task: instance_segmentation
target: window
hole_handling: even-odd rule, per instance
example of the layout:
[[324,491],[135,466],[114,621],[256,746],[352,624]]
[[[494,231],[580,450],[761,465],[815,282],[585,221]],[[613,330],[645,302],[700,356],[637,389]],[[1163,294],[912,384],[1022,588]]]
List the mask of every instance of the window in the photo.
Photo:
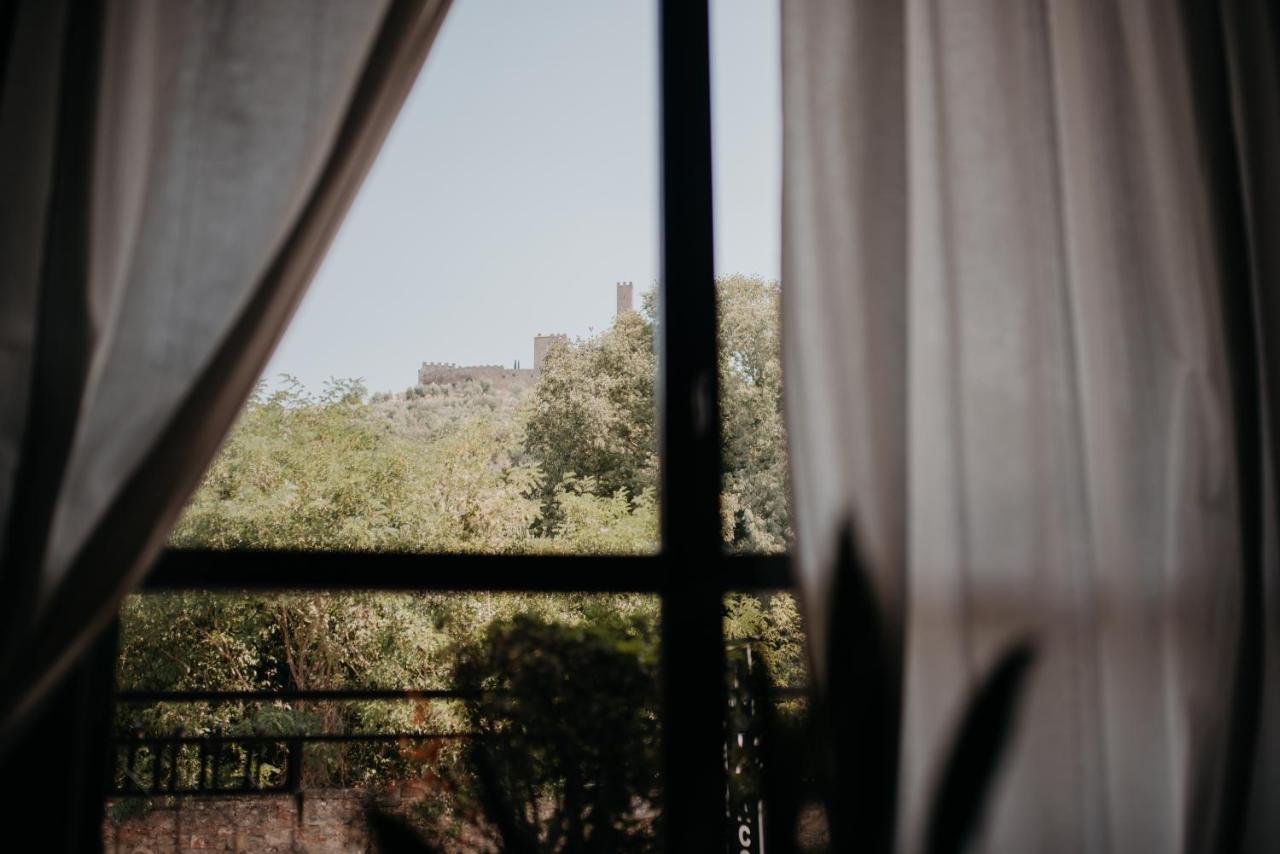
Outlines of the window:
[[[662,3],[657,16],[661,156],[661,264],[650,329],[656,340],[657,543],[645,544],[641,534],[576,555],[523,543],[461,549],[447,539],[349,539],[319,523],[310,549],[290,548],[230,538],[211,549],[209,532],[227,521],[210,515],[207,530],[187,529],[189,547],[167,551],[146,584],[157,606],[146,615],[178,627],[197,603],[204,614],[251,625],[272,609],[315,605],[315,628],[343,626],[343,608],[362,608],[378,616],[374,623],[396,632],[398,608],[427,614],[441,602],[467,597],[468,607],[502,609],[512,593],[534,594],[587,616],[598,596],[634,602],[636,614],[658,626],[660,726],[661,814],[664,833],[683,849],[711,850],[725,839],[726,594],[772,590],[789,586],[784,529],[761,523],[762,514],[744,493],[727,526],[721,500],[725,477],[722,415],[736,405],[745,414],[754,402],[721,397],[724,370],[717,344],[717,295],[713,239],[709,12],[698,4]],[[122,791],[220,790],[231,786],[294,789],[306,778],[341,782],[352,753],[362,751],[365,763],[415,761],[416,754],[373,743],[386,733],[443,744],[487,723],[484,706],[439,716],[427,701],[445,704],[476,700],[468,691],[519,697],[520,677],[478,648],[470,669],[451,669],[435,683],[404,686],[394,667],[358,674],[336,688],[324,669],[350,664],[320,660],[313,670],[248,650],[204,650],[210,654],[242,655],[253,676],[240,684],[174,688],[125,681],[118,719],[164,730],[166,708],[198,702],[211,727],[225,708],[251,706],[268,717],[274,701],[285,701],[319,719],[391,723],[368,738],[295,748],[302,738],[272,730],[266,718],[213,737],[120,738],[116,779]],[[523,357],[504,353],[497,373],[460,377],[457,365],[425,365],[399,411],[386,400],[360,400],[388,418],[403,417],[409,403],[436,394],[441,408],[446,384],[522,382]],[[333,422],[297,424],[297,429],[335,429],[333,436],[377,451],[380,433],[351,432],[341,409],[358,390],[339,381],[313,409]],[[563,361],[569,350],[559,338],[530,340],[534,368]],[[265,389],[256,413],[264,419],[296,415],[288,398],[269,408],[278,387]],[[526,636],[503,635],[489,639],[520,655]],[[146,642],[142,634],[126,612],[125,644]],[[641,497],[621,482],[631,518]],[[609,643],[572,647],[608,658]],[[536,297],[502,316],[538,311]],[[750,377],[754,364],[730,363],[729,372]],[[544,627],[530,625],[527,632],[554,646]],[[747,280],[747,297],[766,287],[766,279]],[[643,719],[623,715],[618,725],[643,728]],[[543,749],[534,740],[511,743],[528,751]],[[461,1],[451,15],[467,15],[470,4]],[[468,672],[476,677],[474,686],[457,683]],[[639,689],[635,706],[653,705]],[[548,322],[534,333],[562,332]],[[502,138],[482,141],[498,153]],[[460,178],[459,193],[477,189]],[[474,108],[456,103],[459,118]],[[612,285],[607,272],[590,276]],[[496,224],[476,221],[480,233]],[[376,650],[377,637],[360,639]],[[197,513],[183,524],[201,524]],[[592,3],[572,12],[587,15]],[[564,38],[580,38],[571,26]]]

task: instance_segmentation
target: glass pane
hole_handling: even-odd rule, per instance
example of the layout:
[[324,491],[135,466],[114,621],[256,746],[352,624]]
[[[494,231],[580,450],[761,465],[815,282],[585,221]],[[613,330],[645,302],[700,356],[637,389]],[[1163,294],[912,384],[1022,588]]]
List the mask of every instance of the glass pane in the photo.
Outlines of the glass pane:
[[796,602],[790,593],[760,594],[730,593],[725,598],[726,673],[728,701],[725,718],[729,816],[726,831],[731,851],[766,852],[768,839],[791,851],[826,851],[829,846],[818,776],[822,757],[815,757],[804,646],[805,640]]
[[491,0],[462,0],[453,6],[419,80],[258,389],[172,537],[177,546],[435,552],[649,552],[657,543],[653,322],[648,295],[657,276],[656,16],[650,4],[575,2],[515,5]]
[[[443,850],[499,850],[504,832],[531,835],[558,850],[655,850],[661,813],[658,768],[657,646],[659,609],[656,597],[636,595],[384,594],[258,595],[193,593],[134,595],[122,611],[113,775],[105,834],[108,848],[161,850],[194,836],[244,851],[294,845],[309,850],[366,850],[374,822],[392,823]],[[306,699],[300,691],[363,691],[364,697]],[[157,692],[240,692],[182,698]]]
[[778,4],[757,0],[715,0],[711,3],[714,208],[716,231],[715,261],[719,302],[720,364],[724,478],[722,504],[724,541],[733,551],[785,552],[792,537],[787,500],[787,460],[783,419],[779,329],[781,133]]

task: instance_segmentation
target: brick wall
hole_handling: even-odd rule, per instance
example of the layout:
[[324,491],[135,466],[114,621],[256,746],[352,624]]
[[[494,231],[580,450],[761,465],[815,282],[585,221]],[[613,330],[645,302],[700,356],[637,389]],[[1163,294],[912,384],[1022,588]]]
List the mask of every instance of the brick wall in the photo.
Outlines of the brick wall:
[[310,852],[314,854],[353,854],[370,850],[361,794],[350,791],[311,791],[305,795],[300,822],[295,799],[289,796],[229,797],[180,799],[175,807],[158,807],[130,816],[118,824],[109,818],[104,826],[104,850],[110,854],[172,854],[217,851],[259,852]]

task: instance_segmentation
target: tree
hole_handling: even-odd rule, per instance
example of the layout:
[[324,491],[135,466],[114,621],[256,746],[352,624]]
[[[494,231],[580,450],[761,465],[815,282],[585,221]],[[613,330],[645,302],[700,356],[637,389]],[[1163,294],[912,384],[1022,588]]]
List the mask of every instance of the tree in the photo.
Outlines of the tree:
[[[656,361],[654,357],[655,323],[653,292],[645,295],[643,311],[621,315],[605,333],[552,348],[530,404],[525,449],[541,463],[544,479],[544,516],[558,524],[556,490],[561,483],[589,476],[593,493],[606,498],[622,492],[631,500],[657,487],[657,452],[654,428]],[[728,276],[717,280],[720,338],[719,367],[723,441],[724,492],[722,498],[726,541],[739,550],[773,552],[784,550],[790,537],[778,317],[780,286],[756,277]]]
[[731,276],[717,280],[719,320],[719,364],[724,472],[722,505],[728,542],[742,551],[783,552],[791,538],[788,508],[787,461],[783,409],[779,322],[780,285],[757,277]]
[[455,677],[458,684],[484,693],[466,706],[468,722],[482,736],[469,744],[477,797],[489,825],[500,830],[509,850],[526,850],[515,842],[536,843],[536,851],[657,850],[656,804],[659,800],[656,631],[651,619],[600,613],[594,621],[572,625],[522,614],[509,622],[491,624],[480,642],[464,646],[458,653]]
[[559,484],[579,478],[591,478],[591,493],[602,496],[624,495],[633,501],[656,486],[657,452],[654,424],[654,389],[656,374],[652,315],[629,312],[618,317],[610,329],[592,338],[552,346],[545,360],[529,407],[525,446],[530,455],[540,461],[544,477],[544,494],[551,498]]
[[[174,546],[228,549],[526,553],[643,553],[657,546],[654,299],[649,293],[640,312],[626,313],[599,335],[552,347],[535,388],[525,394],[470,382],[417,386],[403,394],[369,396],[359,380],[335,380],[313,395],[288,378],[276,392],[258,388],[171,536]],[[483,646],[545,641],[563,658],[594,649],[588,657],[630,673],[614,655],[651,656],[656,640],[657,602],[646,596],[347,594],[266,596],[186,593],[132,597],[123,607],[120,688],[269,690],[283,688],[449,687],[465,652],[474,663]],[[740,276],[718,280],[722,346],[719,365],[724,443],[724,526],[726,542],[736,549],[767,552],[784,548],[789,538],[777,320],[778,284]],[[437,704],[340,703],[155,705],[121,709],[119,727],[165,732],[181,726],[190,734],[311,731],[447,729],[468,724],[460,710]],[[378,785],[448,770],[467,772],[461,751],[451,746],[427,757],[397,748],[362,746],[309,751],[308,785]],[[798,614],[790,596],[727,596],[725,635],[757,642],[780,681],[797,680],[802,670]],[[640,646],[610,646],[587,629],[615,630],[621,618]],[[503,633],[520,614],[550,630],[526,622],[523,640]],[[566,635],[587,646],[564,647]]]
[[[644,551],[657,535],[652,495],[629,501],[594,495],[589,479],[564,481],[556,486],[564,522],[555,538],[537,534],[542,469],[524,452],[521,412],[516,400],[469,383],[369,401],[359,381],[333,381],[315,396],[287,377],[276,392],[258,388],[171,536],[173,546],[205,548],[439,552]],[[124,604],[117,684],[124,689],[207,689],[248,690],[449,686],[456,643],[477,637],[489,623],[529,612],[576,623],[601,610],[581,597],[342,593],[319,595],[254,596],[194,593],[133,596]],[[442,729],[461,724],[455,713],[383,703],[242,704],[138,706],[120,709],[119,726],[165,733],[181,727],[191,734],[309,731],[401,730],[422,726],[425,713]],[[379,784],[415,772],[399,751],[360,747],[309,750],[308,785]],[[610,597],[611,610],[657,612],[654,603],[643,597]]]
[[529,537],[540,504],[530,494],[538,480],[537,467],[520,460],[519,426],[473,412],[469,418],[452,420],[451,429],[435,434],[423,424],[429,413],[396,421],[385,406],[378,409],[365,401],[362,388],[349,381],[332,382],[317,398],[291,381],[271,395],[258,389],[173,533],[170,541],[177,546],[365,551],[514,551]]

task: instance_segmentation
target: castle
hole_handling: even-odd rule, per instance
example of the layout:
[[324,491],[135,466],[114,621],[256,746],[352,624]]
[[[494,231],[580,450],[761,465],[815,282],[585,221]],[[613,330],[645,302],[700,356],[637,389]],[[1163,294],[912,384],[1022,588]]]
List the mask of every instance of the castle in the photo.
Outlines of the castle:
[[[533,368],[522,368],[518,360],[510,367],[499,365],[484,365],[462,366],[453,363],[423,362],[418,371],[418,385],[445,384],[469,381],[486,382],[502,387],[518,388],[530,386],[536,378],[548,354],[554,345],[568,343],[568,336],[560,333],[535,334],[533,341]],[[617,282],[616,287],[616,317],[633,310],[634,287],[632,282]]]

